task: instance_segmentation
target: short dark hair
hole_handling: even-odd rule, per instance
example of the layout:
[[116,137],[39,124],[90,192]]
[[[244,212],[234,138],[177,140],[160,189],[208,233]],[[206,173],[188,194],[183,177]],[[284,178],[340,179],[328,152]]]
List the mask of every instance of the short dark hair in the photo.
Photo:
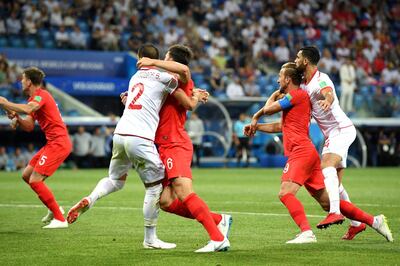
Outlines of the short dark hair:
[[169,47],[168,51],[173,60],[177,62],[185,65],[189,65],[191,58],[192,60],[193,54],[193,53],[189,47],[182,45],[177,44],[170,47]]
[[302,49],[299,50],[302,51],[302,55],[309,60],[311,64],[316,65],[317,65],[320,59],[320,54],[318,48],[314,46],[308,46],[300,48]]
[[147,44],[142,44],[138,50],[138,56],[139,58],[146,57],[153,59],[159,59],[159,51],[157,47],[152,44],[147,43]]
[[23,73],[27,79],[28,79],[36,86],[37,86],[41,85],[45,76],[45,73],[40,69],[36,67],[29,67],[25,69],[24,68]]
[[289,62],[282,65],[282,69],[284,69],[284,75],[290,78],[291,78],[293,84],[296,85],[300,85],[302,80],[302,74],[297,68],[295,63],[293,62]]

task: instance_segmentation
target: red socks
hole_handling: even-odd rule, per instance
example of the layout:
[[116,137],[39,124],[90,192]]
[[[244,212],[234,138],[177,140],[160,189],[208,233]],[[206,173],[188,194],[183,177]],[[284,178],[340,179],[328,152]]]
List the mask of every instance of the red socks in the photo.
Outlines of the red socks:
[[307,219],[305,213],[303,206],[299,200],[293,194],[289,193],[280,198],[281,202],[285,205],[289,212],[289,213],[302,232],[309,230],[311,230],[311,228]]
[[[167,209],[165,209],[165,211],[187,218],[191,219],[195,219],[195,218],[190,212],[186,206],[178,199],[175,199]],[[222,219],[222,217],[221,215],[216,213],[210,212],[211,215],[216,225],[218,225]]]
[[362,222],[370,226],[372,226],[374,219],[374,217],[358,208],[353,204],[350,202],[346,202],[348,201],[341,200],[340,203],[340,210],[343,215],[348,218],[352,220],[356,220],[357,221]]
[[49,210],[53,212],[54,218],[61,221],[65,221],[65,220],[54,197],[54,196],[51,191],[45,184],[43,181],[39,182],[29,183],[30,186],[35,192],[38,196],[41,201],[46,205]]
[[190,212],[195,219],[201,223],[204,227],[208,233],[211,240],[217,241],[221,241],[225,238],[221,233],[217,227],[206,203],[199,197],[195,193],[191,193],[186,197],[182,203]]

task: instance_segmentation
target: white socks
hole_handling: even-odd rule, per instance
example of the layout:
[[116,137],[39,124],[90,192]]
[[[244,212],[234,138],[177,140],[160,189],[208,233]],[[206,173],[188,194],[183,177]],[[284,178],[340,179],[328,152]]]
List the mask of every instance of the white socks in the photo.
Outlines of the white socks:
[[339,182],[336,169],[333,167],[327,167],[322,170],[324,177],[324,182],[329,196],[330,204],[330,209],[329,213],[333,213],[340,214],[340,210],[339,189]]
[[89,207],[92,207],[97,200],[109,194],[119,190],[123,188],[125,181],[117,180],[110,179],[109,177],[105,177],[99,181],[97,185],[89,196],[88,196],[90,200],[90,203]]
[[160,208],[159,203],[160,195],[162,191],[162,185],[158,183],[158,185],[146,188],[146,191],[143,205],[144,225],[145,226],[144,233],[144,239],[146,243],[153,243],[157,239],[156,232],[156,226]]
[[[340,184],[339,189],[339,193],[340,199],[348,202],[351,202],[347,192],[343,186],[344,185]],[[355,221],[354,220],[350,220],[351,226],[357,227],[361,225],[361,222]]]

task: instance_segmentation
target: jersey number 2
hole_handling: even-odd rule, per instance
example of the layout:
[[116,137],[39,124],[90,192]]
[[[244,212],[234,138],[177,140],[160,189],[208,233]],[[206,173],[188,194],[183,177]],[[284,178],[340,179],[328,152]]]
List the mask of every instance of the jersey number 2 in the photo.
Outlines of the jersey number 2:
[[137,83],[132,87],[131,92],[137,91],[137,93],[136,95],[130,103],[128,107],[129,109],[138,110],[142,109],[142,105],[140,104],[136,104],[137,100],[140,98],[144,91],[144,85],[141,83]]

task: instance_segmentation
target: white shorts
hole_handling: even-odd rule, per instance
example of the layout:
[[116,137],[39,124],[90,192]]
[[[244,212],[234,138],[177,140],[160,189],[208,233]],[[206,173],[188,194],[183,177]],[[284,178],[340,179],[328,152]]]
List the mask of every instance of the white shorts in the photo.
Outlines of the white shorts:
[[347,162],[348,151],[351,145],[354,141],[356,137],[356,130],[354,126],[348,127],[332,131],[326,139],[324,145],[322,152],[322,155],[329,153],[333,153],[338,155],[342,158],[340,168],[346,168],[347,166],[346,160]]
[[145,186],[160,181],[165,178],[164,171],[165,169],[153,141],[133,136],[123,136],[116,134],[113,137],[113,149],[109,169],[109,177],[115,180],[128,173],[132,166],[135,168]]

